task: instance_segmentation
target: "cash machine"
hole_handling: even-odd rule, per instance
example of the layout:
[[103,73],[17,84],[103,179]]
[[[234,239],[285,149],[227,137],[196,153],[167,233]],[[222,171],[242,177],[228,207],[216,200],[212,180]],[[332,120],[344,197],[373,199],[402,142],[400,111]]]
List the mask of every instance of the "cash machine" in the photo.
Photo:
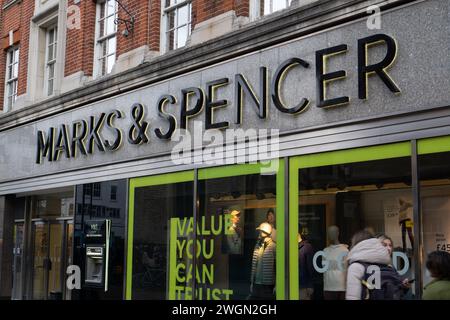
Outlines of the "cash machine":
[[102,220],[95,220],[87,221],[85,227],[85,241],[86,245],[85,268],[85,274],[84,285],[88,288],[95,288],[104,290],[105,292],[108,291],[108,271],[110,247],[111,220],[107,219]]

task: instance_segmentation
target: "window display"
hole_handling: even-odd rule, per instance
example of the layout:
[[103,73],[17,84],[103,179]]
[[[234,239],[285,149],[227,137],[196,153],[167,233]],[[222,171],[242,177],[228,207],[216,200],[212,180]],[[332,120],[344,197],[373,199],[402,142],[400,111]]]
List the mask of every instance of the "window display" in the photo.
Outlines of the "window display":
[[141,181],[143,185],[134,189],[134,197],[132,257],[132,272],[130,293],[132,299],[159,300],[169,299],[184,300],[192,300],[192,281],[198,274],[198,270],[193,269],[193,240],[193,195],[193,181],[173,181],[156,177],[150,177],[147,184],[145,178]]
[[[197,264],[211,267],[214,266],[213,282],[197,281],[197,288],[204,291],[211,290],[216,293],[211,299],[275,299],[275,283],[276,243],[274,239],[275,234],[276,180],[276,175],[249,174],[245,175],[203,180],[199,180],[199,209],[200,217],[205,219],[208,227],[211,221],[223,218],[229,226],[221,236],[210,235],[203,233],[199,236],[200,240],[212,244],[214,254],[209,257],[202,255],[197,259]],[[198,299],[209,299],[204,296]]]
[[[404,281],[414,278],[414,254],[413,213],[411,184],[411,159],[407,156],[391,157],[383,160],[380,155],[367,156],[370,152],[356,149],[348,151],[348,157],[344,156],[345,151],[303,157],[308,161],[302,163],[302,157],[298,162],[298,237],[299,241],[298,264],[298,296],[300,300],[318,299],[337,300],[345,299],[348,283],[349,266],[358,261],[355,256],[370,262],[379,261],[372,257],[368,246],[353,249],[362,252],[352,252],[352,236],[363,231],[383,249],[381,234],[389,237],[392,247],[390,258],[382,261],[391,261],[386,265],[393,266],[396,274]],[[413,297],[415,289],[409,286],[401,298],[406,299]],[[358,269],[359,285],[368,269]],[[358,158],[367,160],[358,162]]]
[[[422,227],[423,233],[423,256],[425,257],[433,251],[445,251],[450,253],[450,179],[450,152],[441,152],[437,153],[425,154],[419,156],[419,173],[421,189]],[[433,280],[431,274],[427,270],[425,264],[427,259],[422,259],[422,265],[423,285],[425,286]]]

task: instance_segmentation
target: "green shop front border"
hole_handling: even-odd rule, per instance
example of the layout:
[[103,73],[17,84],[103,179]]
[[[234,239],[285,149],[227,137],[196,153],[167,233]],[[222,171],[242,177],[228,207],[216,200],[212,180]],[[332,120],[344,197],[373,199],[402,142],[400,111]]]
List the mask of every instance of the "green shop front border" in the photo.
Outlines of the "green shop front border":
[[[129,205],[128,228],[127,262],[126,287],[126,300],[132,300],[133,241],[134,219],[134,210],[135,188],[177,183],[183,182],[196,181],[195,177],[196,171],[198,181],[203,180],[213,179],[254,174],[276,174],[276,206],[277,238],[282,240],[277,242],[276,257],[276,299],[281,300],[285,299],[285,233],[285,165],[284,160],[280,159],[276,159],[266,163],[244,164],[217,167],[174,173],[164,174],[146,177],[131,179],[129,186]],[[168,292],[168,296],[171,301],[175,299],[176,271],[176,242],[177,236],[176,219],[171,219],[169,223],[170,227],[170,241],[169,245],[170,255],[169,259]],[[197,201],[196,196],[193,201]],[[194,215],[198,217],[198,213]]]

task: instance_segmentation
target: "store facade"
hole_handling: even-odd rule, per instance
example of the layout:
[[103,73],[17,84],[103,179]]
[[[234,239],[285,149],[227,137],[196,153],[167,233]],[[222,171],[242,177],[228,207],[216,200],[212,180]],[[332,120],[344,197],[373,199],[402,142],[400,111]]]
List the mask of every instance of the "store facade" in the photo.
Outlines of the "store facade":
[[[407,298],[420,299],[423,285],[429,281],[425,268],[426,253],[436,250],[450,251],[450,167],[448,159],[450,155],[449,4],[446,0],[381,2],[381,29],[368,29],[367,2],[336,1],[299,8],[205,44],[181,50],[149,64],[22,112],[0,118],[0,211],[2,215],[2,295],[10,289],[12,299],[247,299],[259,284],[262,296],[282,299],[327,298],[330,291],[343,291],[330,287],[326,276],[331,270],[344,272],[342,261],[353,234],[362,228],[393,238],[393,264],[404,277],[415,280]],[[259,253],[263,224],[272,231],[267,243],[272,250],[263,271],[255,269],[254,260]],[[75,273],[69,266],[80,267],[81,288],[68,288],[66,281]],[[311,263],[302,265],[303,248],[300,240],[309,241]],[[337,246],[344,252],[331,262],[330,251]],[[340,246],[330,232],[330,226],[337,226]]]

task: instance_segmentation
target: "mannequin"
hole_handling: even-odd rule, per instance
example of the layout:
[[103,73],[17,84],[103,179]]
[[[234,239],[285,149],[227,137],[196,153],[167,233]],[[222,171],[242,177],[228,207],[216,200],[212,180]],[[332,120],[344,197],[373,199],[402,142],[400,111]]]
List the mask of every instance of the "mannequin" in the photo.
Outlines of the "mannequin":
[[237,209],[233,209],[230,214],[230,220],[232,224],[229,228],[227,238],[228,254],[242,254],[242,242],[243,234],[242,229],[239,224],[241,212]]
[[276,253],[275,249],[276,247],[275,243],[270,236],[272,232],[272,226],[266,222],[262,222],[257,229],[259,232],[258,240],[255,246],[253,254],[251,274],[250,299],[274,299],[275,277],[275,261]]
[[324,249],[324,257],[322,263],[328,262],[328,268],[324,274],[324,300],[345,300],[346,282],[346,269],[345,256],[349,253],[348,246],[340,243],[339,240],[339,228],[334,225],[328,227],[327,234],[330,244],[327,248]]
[[399,206],[400,204],[399,213],[399,225],[401,226],[402,234],[402,238],[403,252],[406,252],[407,248],[406,241],[406,232],[408,232],[408,236],[411,244],[412,249],[414,246],[414,237],[412,231],[413,226],[412,213],[412,204],[408,202],[401,198],[399,198]]

